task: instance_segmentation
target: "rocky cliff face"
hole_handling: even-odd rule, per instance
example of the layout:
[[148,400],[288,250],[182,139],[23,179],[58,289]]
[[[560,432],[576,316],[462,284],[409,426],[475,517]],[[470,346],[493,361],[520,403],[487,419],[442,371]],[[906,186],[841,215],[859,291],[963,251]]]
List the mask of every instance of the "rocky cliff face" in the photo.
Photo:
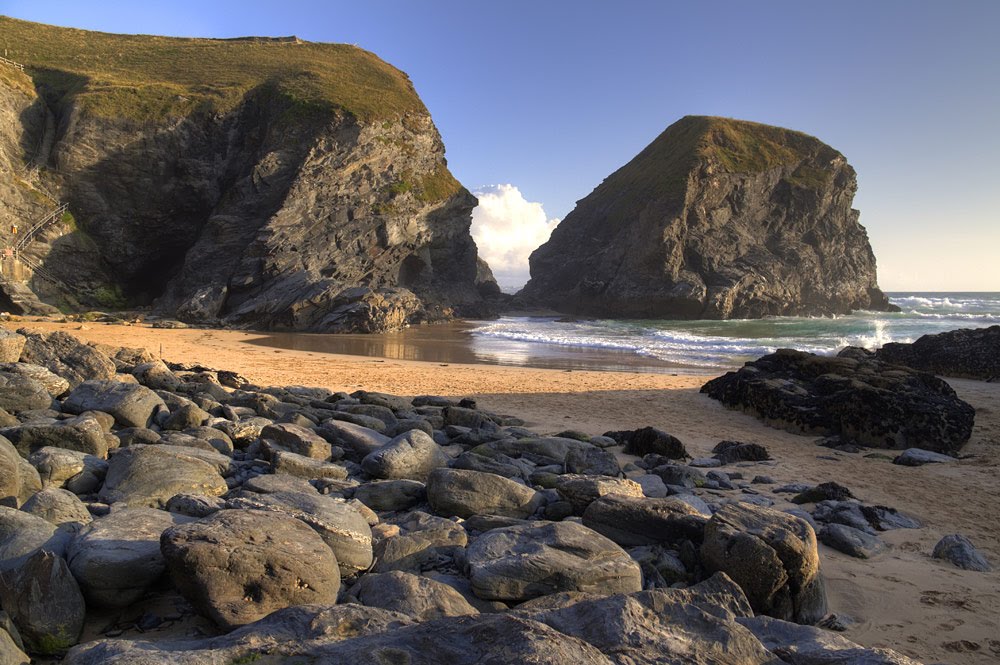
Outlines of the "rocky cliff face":
[[[34,132],[38,141],[23,140],[23,159],[39,162],[50,189],[69,204],[79,231],[61,234],[39,258],[45,270],[73,288],[74,296],[88,305],[152,304],[157,313],[194,322],[215,322],[261,328],[325,331],[380,331],[419,321],[443,319],[460,312],[482,313],[483,300],[477,285],[477,250],[469,232],[475,199],[448,172],[441,138],[406,76],[370,54],[351,46],[303,43],[296,40],[194,40],[104,35],[0,19],[0,28],[17,34],[19,57],[40,93],[29,107],[38,118],[32,129],[23,123],[24,111],[7,112],[0,127],[9,137]],[[18,94],[0,79],[0,98]],[[50,132],[43,131],[46,114],[52,118]]]
[[530,256],[531,279],[521,294],[526,300],[565,312],[604,316],[648,318],[753,318],[771,315],[829,315],[860,309],[888,310],[893,308],[876,284],[876,260],[852,202],[857,186],[855,172],[840,153],[816,139],[794,131],[747,122],[711,117],[686,117],[672,125],[633,160],[607,178],[560,223],[548,241]]

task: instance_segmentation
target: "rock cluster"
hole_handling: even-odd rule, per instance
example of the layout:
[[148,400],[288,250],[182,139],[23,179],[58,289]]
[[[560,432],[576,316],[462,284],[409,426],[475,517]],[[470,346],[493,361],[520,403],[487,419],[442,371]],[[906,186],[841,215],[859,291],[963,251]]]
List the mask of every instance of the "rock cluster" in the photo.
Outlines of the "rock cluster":
[[782,349],[706,383],[700,391],[728,406],[751,413],[773,426],[791,431],[839,436],[843,440],[867,446],[894,449],[921,448],[942,453],[955,453],[971,436],[975,410],[959,398],[947,383],[929,374],[882,362],[865,354],[843,353],[835,358],[787,349]]
[[[520,420],[440,397],[405,398],[362,390],[350,395],[301,386],[259,387],[207,368],[173,369],[133,353],[133,365],[118,359],[112,378],[70,380],[43,405],[24,402],[5,414],[18,447],[0,436],[0,463],[6,465],[0,495],[0,652],[5,662],[27,662],[25,654],[62,656],[67,665],[278,661],[295,657],[314,662],[584,663],[653,662],[774,664],[800,647],[830,658],[880,656],[880,662],[909,663],[893,652],[868,650],[847,641],[819,643],[815,633],[798,633],[790,622],[815,623],[827,611],[814,523],[872,530],[903,523],[906,517],[821,485],[813,514],[771,508],[763,475],[746,484],[738,471],[703,470],[683,463],[684,445],[667,433],[647,428],[587,440],[575,432],[546,437],[523,427]],[[122,628],[104,628],[108,638],[74,646],[92,612],[136,616],[133,638]],[[214,637],[156,642],[156,628],[188,616]],[[760,445],[726,442],[719,451],[740,449],[741,465],[774,464]],[[65,373],[65,340],[56,340],[47,371]],[[612,449],[617,437],[643,456],[623,464]],[[72,433],[82,418],[101,436]],[[181,610],[167,617],[155,608],[172,601]],[[54,431],[28,436],[23,427]]]
[[938,375],[994,381],[1000,379],[1000,324],[979,329],[961,329],[935,334],[924,335],[912,343],[888,343],[875,352],[876,357],[884,362],[902,365]]
[[857,309],[898,311],[877,286],[875,258],[852,201],[857,187],[856,174],[843,155],[813,137],[786,129],[724,118],[688,116],[674,123],[630,162],[611,175],[573,209],[530,258],[531,279],[520,294],[524,300],[570,313],[609,317],[693,319],[757,318],[769,315],[830,315]]

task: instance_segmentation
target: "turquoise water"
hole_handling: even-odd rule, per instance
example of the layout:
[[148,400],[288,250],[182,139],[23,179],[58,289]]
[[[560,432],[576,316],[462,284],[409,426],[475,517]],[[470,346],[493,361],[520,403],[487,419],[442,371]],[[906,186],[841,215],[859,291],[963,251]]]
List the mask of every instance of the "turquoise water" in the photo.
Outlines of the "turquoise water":
[[890,300],[902,309],[900,313],[860,312],[843,316],[820,318],[796,317],[774,317],[765,319],[716,321],[600,320],[561,321],[550,317],[504,317],[497,321],[478,323],[471,330],[473,350],[488,355],[496,349],[543,348],[631,354],[681,367],[710,369],[734,367],[780,348],[793,348],[823,354],[832,354],[849,345],[875,349],[888,342],[913,342],[922,335],[961,328],[984,327],[1000,323],[1000,293],[932,293],[889,293]]

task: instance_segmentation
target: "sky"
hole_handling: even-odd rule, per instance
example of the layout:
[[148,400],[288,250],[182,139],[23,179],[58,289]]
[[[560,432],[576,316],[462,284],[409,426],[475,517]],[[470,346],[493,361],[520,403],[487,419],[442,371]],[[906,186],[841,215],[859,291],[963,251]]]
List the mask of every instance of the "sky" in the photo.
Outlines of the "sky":
[[351,0],[92,2],[76,0],[0,0],[0,14],[41,22],[101,31],[209,37],[298,35],[301,39],[358,44],[408,73],[443,137],[451,170],[483,203],[474,213],[473,230],[482,251],[508,283],[525,280],[529,241],[539,241],[609,174],[627,162],[665,128],[684,115],[719,115],[779,125],[813,134],[843,153],[858,172],[859,191],[855,201],[878,259],[880,284],[886,291],[1000,291],[1000,130],[1000,3],[995,0],[742,1],[523,0]]

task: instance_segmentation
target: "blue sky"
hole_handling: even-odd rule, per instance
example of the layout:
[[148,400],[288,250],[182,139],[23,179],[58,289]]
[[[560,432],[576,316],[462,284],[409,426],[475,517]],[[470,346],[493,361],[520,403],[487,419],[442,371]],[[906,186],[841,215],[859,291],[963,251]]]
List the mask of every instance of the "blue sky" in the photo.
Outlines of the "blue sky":
[[517,196],[499,208],[530,211],[535,224],[563,217],[609,173],[629,160],[669,124],[686,114],[722,115],[781,125],[813,134],[843,152],[859,173],[860,190],[855,202],[879,260],[880,283],[887,290],[1000,290],[1000,212],[996,200],[1000,187],[1000,2],[991,1],[689,2],[596,1],[333,1],[107,2],[0,0],[0,13],[36,21],[104,31],[214,37],[294,34],[307,40],[355,43],[372,51],[409,74],[444,137],[451,169],[466,186],[493,196]]

